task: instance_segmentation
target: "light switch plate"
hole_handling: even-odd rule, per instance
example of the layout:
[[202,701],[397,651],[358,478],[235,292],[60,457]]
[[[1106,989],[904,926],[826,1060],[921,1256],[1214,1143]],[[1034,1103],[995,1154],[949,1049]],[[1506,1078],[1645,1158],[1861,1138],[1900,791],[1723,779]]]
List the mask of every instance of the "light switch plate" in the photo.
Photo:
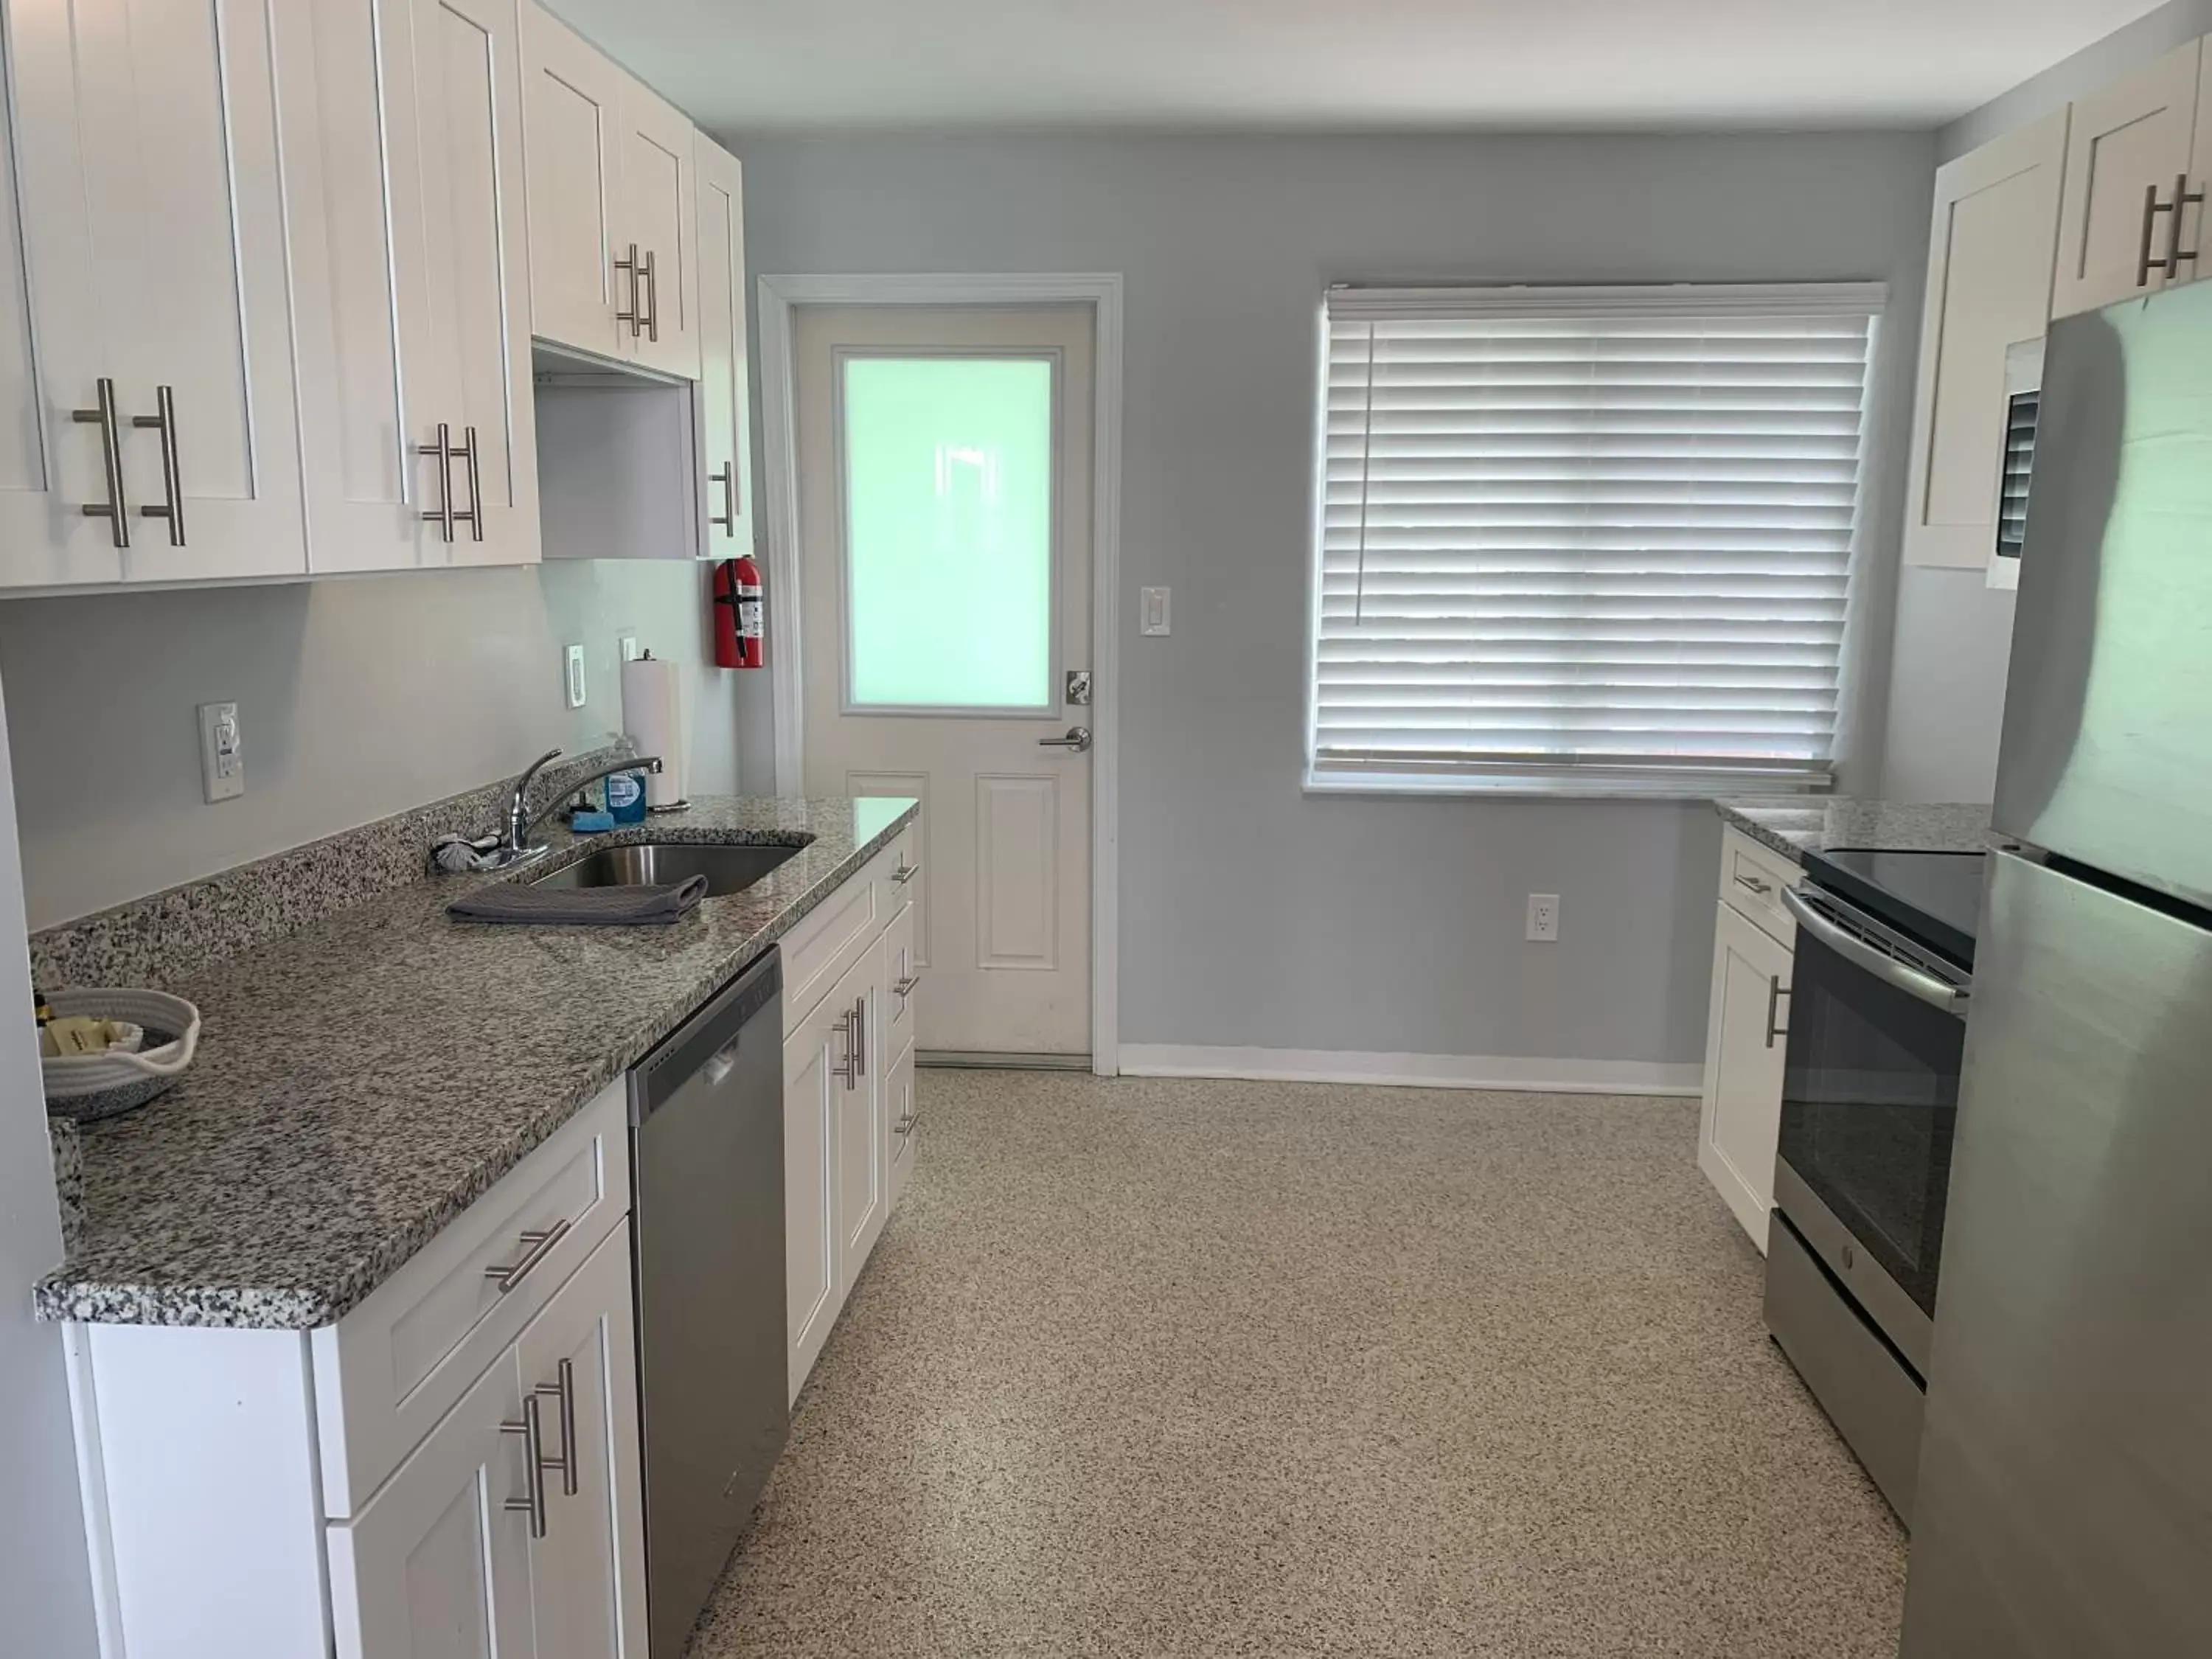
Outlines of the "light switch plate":
[[568,708],[579,708],[586,706],[586,697],[584,647],[580,644],[569,644],[565,648],[565,681]]
[[1140,589],[1140,631],[1143,635],[1164,636],[1170,633],[1170,589],[1165,586],[1148,586]]
[[625,662],[639,659],[640,651],[636,635],[624,635],[618,637],[618,660]]
[[242,796],[246,787],[237,703],[231,702],[199,704],[198,711],[204,800],[211,804]]

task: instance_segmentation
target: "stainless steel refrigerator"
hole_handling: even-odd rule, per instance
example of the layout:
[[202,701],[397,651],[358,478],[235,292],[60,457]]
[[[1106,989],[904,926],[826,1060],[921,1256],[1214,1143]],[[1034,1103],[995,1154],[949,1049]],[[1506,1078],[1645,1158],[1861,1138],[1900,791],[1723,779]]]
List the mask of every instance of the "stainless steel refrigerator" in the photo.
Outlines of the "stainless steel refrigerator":
[[2025,539],[1994,820],[2023,850],[1992,857],[1961,1085],[1905,1614],[1905,1659],[2094,1659],[2212,1654],[2212,280],[2055,324],[2051,331]]

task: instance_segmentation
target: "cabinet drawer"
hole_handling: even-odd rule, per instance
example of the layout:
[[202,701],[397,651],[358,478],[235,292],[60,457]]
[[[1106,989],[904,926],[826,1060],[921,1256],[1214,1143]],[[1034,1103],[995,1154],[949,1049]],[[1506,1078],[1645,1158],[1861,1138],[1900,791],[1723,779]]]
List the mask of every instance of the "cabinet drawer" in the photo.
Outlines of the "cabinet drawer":
[[532,1153],[356,1308],[310,1335],[326,1511],[332,1518],[352,1515],[628,1213],[629,1183],[626,1089],[619,1080]]
[[1735,830],[1724,830],[1719,892],[1722,899],[1786,945],[1794,943],[1795,922],[1782,903],[1781,892],[1801,878],[1802,870],[1795,862],[1771,851]]
[[911,825],[793,928],[781,942],[784,982],[783,1025],[787,1034],[797,1029],[839,978],[880,934],[885,921],[896,910],[912,878],[896,879],[900,869],[919,869],[905,861],[913,843]]
[[884,936],[884,988],[887,1007],[883,1053],[896,1057],[912,1040],[915,1026],[914,1012],[921,973],[915,963],[916,907],[910,903],[900,907],[894,914]]

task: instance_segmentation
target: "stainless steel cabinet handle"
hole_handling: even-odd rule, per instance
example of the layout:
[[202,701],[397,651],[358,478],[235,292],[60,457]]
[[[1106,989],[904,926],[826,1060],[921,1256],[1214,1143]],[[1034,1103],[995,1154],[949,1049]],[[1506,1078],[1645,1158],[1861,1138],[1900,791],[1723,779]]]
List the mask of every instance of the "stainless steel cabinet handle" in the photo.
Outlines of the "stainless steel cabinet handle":
[[450,441],[449,424],[441,422],[435,428],[437,436],[434,443],[417,446],[416,453],[422,456],[436,458],[441,502],[435,509],[425,508],[420,514],[421,520],[441,523],[442,540],[450,544],[453,540],[453,526],[457,516],[453,507],[450,465],[453,453]]
[[1771,1050],[1778,1039],[1786,1038],[1787,1028],[1778,1028],[1776,1019],[1780,1000],[1790,995],[1790,992],[1780,985],[1778,976],[1770,976],[1770,993],[1765,1018],[1765,1046]]
[[853,1014],[848,1011],[836,1022],[836,1028],[844,1040],[843,1064],[833,1064],[830,1067],[831,1075],[844,1081],[848,1092],[853,1090],[855,1048],[852,1026]]
[[920,975],[909,974],[895,981],[891,988],[894,994],[903,1001],[909,997],[919,982]]
[[465,443],[463,448],[456,453],[465,458],[470,505],[465,512],[453,514],[457,519],[464,519],[470,524],[471,540],[481,543],[483,538],[478,456],[479,449],[477,430],[472,425],[465,427]]
[[505,1499],[504,1510],[528,1514],[532,1536],[541,1539],[548,1534],[544,1473],[545,1464],[542,1447],[542,1429],[538,1395],[533,1391],[522,1401],[523,1419],[519,1422],[501,1422],[501,1433],[521,1435],[525,1443],[525,1496]]
[[492,1266],[484,1269],[484,1278],[497,1281],[502,1296],[516,1288],[570,1231],[571,1222],[562,1218],[549,1229],[523,1231],[519,1236],[526,1253],[511,1266]]
[[616,319],[618,324],[628,323],[633,340],[641,333],[641,318],[639,273],[640,268],[638,245],[633,242],[628,245],[627,257],[616,259],[613,263],[616,271],[627,273],[629,289],[629,308],[617,310]]
[[1964,1019],[1971,990],[1948,982],[1887,954],[1852,934],[1808,904],[1794,888],[1784,888],[1781,895],[1784,904],[1801,927],[1850,962],[1875,975],[1877,979],[1933,1007]]
[[898,1119],[893,1125],[893,1133],[902,1137],[910,1133],[918,1119],[918,1114],[909,1113]]
[[855,1000],[852,1015],[853,1027],[854,1070],[857,1075],[865,1076],[866,1073],[866,999],[865,994]]
[[144,505],[140,508],[141,517],[167,520],[169,543],[179,548],[186,544],[173,390],[167,384],[156,387],[157,412],[151,416],[135,416],[132,420],[133,428],[158,429],[161,434],[165,501],[161,506]]
[[641,278],[644,290],[644,320],[647,337],[651,341],[658,341],[658,301],[657,275],[654,253],[648,249],[642,256]]
[[578,1495],[579,1483],[574,1407],[574,1387],[573,1362],[565,1357],[558,1360],[556,1367],[557,1383],[536,1385],[533,1396],[550,1396],[558,1401],[562,1450],[559,1457],[539,1457],[539,1470],[557,1470],[562,1474],[563,1495],[573,1497]]
[[1733,878],[1736,884],[1762,896],[1771,894],[1773,890],[1771,884],[1761,879],[1738,873]]
[[[2139,254],[2137,287],[2147,287],[2151,271],[2162,271],[2169,279],[2179,276],[2182,264],[2197,260],[2197,250],[2182,248],[2183,216],[2188,207],[2204,204],[2204,192],[2190,191],[2187,173],[2177,175],[2172,203],[2160,202],[2157,185],[2147,185]],[[2151,256],[2156,216],[2162,213],[2170,214],[2166,252],[2162,258]]]
[[723,493],[724,508],[719,515],[710,511],[710,526],[733,535],[736,511],[736,500],[733,462],[716,470],[710,477],[710,483],[720,486]]
[[1087,726],[1077,726],[1070,728],[1063,737],[1037,739],[1039,746],[1051,746],[1066,748],[1077,752],[1085,752],[1091,747],[1092,733]]
[[112,544],[120,550],[130,546],[128,509],[125,502],[113,380],[104,376],[96,380],[96,407],[71,410],[74,422],[97,424],[100,428],[106,498],[105,501],[83,504],[82,515],[110,520]]
[[922,866],[918,864],[908,865],[902,861],[890,874],[893,881],[902,886],[908,884],[921,872]]

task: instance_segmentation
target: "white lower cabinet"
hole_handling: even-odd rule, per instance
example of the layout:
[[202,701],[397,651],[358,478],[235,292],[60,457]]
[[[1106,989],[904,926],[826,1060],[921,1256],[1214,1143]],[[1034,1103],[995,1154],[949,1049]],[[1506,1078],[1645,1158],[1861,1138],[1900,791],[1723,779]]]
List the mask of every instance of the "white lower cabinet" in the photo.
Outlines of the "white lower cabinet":
[[[895,1127],[900,1116],[911,1122],[914,978],[906,978],[904,995],[890,994],[891,938],[911,938],[911,901],[888,877],[913,848],[910,828],[822,905],[785,940],[785,1139],[789,1391],[795,1401],[911,1170],[911,1139]],[[907,901],[894,908],[887,895],[896,892]]]
[[1757,1246],[1765,1251],[1778,1147],[1795,941],[1771,933],[1778,909],[1762,902],[1796,878],[1794,866],[1748,851],[1753,844],[1731,832],[1723,857],[1723,888],[1752,881],[1751,915],[1726,896],[1718,902],[1698,1154],[1698,1164]]
[[[69,1327],[71,1372],[106,1659],[210,1659],[330,1652],[343,1659],[647,1659],[642,1492],[623,1085],[617,1084],[540,1146],[338,1323],[312,1332],[94,1325]],[[424,1398],[441,1402],[434,1415],[411,1414]]]

